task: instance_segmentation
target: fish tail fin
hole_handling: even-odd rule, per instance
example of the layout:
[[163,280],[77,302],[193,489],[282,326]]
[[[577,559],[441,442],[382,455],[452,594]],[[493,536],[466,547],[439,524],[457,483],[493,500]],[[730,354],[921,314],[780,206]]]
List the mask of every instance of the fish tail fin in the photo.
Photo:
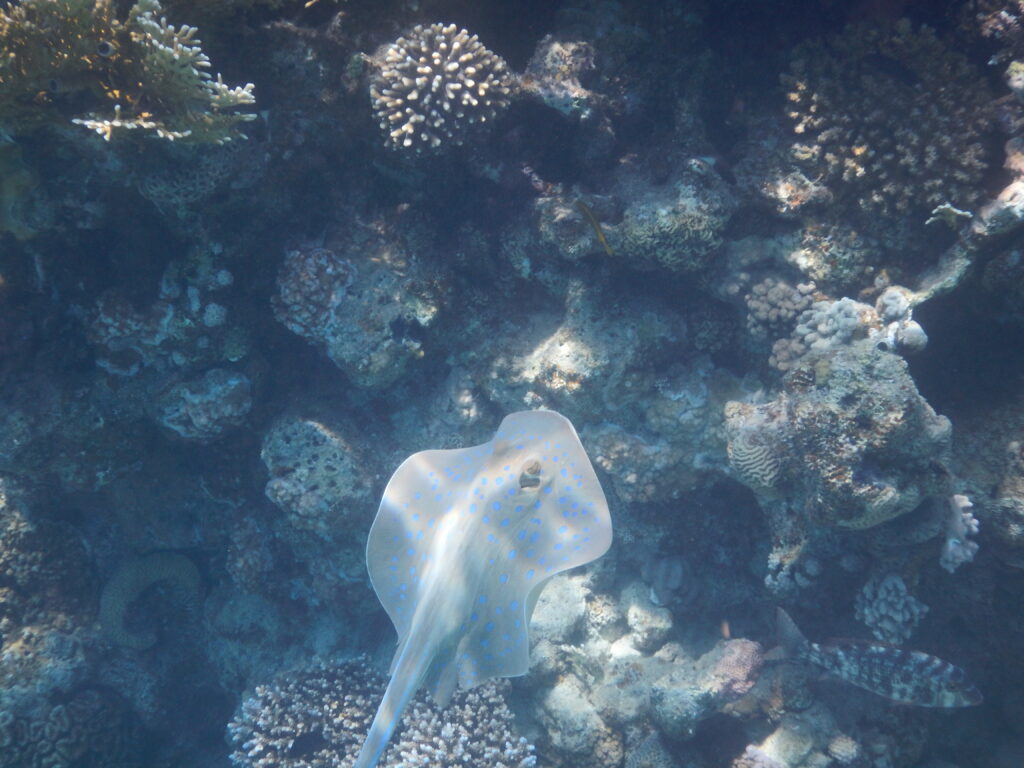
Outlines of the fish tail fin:
[[781,608],[776,608],[776,630],[778,642],[785,658],[802,658],[810,648],[810,643],[787,612]]

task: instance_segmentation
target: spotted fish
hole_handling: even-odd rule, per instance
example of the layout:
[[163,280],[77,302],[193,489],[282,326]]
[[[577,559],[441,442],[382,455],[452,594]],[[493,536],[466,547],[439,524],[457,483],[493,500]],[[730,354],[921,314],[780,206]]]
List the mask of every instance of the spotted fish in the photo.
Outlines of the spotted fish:
[[972,706],[982,703],[982,695],[961,669],[941,659],[923,652],[853,640],[819,644],[811,642],[803,635],[788,614],[780,608],[777,612],[777,629],[780,643],[787,656],[808,661],[826,670],[839,679],[894,701],[920,706],[946,708]]
[[446,706],[457,684],[469,688],[490,678],[524,675],[530,666],[527,626],[543,584],[555,574],[601,557],[611,545],[612,527],[607,502],[597,477],[571,422],[553,411],[531,411],[508,414],[489,443],[462,449],[422,451],[407,458],[390,479],[370,531],[366,552],[371,584],[398,632],[398,647],[391,666],[391,679],[353,768],[374,768],[405,708],[420,686],[427,685],[436,703]]

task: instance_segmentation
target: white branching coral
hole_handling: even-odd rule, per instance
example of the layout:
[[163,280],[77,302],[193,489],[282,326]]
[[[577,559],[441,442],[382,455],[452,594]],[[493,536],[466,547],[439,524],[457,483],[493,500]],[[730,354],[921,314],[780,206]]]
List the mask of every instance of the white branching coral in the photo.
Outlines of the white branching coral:
[[387,133],[386,143],[392,147],[407,148],[420,152],[435,152],[446,146],[462,144],[474,125],[488,121],[508,105],[512,77],[504,60],[483,46],[476,36],[454,26],[435,23],[429,26],[418,25],[409,34],[388,45],[383,55],[383,62],[370,88],[373,107],[382,129]]

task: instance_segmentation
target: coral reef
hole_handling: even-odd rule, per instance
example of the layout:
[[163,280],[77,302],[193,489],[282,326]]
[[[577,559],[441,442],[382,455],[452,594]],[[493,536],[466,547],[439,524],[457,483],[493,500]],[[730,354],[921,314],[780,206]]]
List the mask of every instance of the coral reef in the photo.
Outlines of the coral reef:
[[440,311],[443,297],[438,285],[401,242],[377,232],[373,227],[356,225],[356,229],[341,242],[327,246],[306,246],[287,252],[278,280],[279,294],[273,298],[274,315],[292,331],[323,347],[327,355],[358,386],[371,389],[387,386],[403,375],[409,363],[423,355],[417,331],[431,326]]
[[[605,558],[552,579],[533,606],[529,673],[461,694],[446,712],[417,699],[382,765],[639,768],[894,768],[1020,764],[1024,563],[1024,404],[1019,388],[1024,286],[1024,13],[1018,0],[838,4],[568,0],[552,4],[243,0],[21,0],[0,9],[0,558],[0,765],[350,766],[380,700],[387,620],[367,580],[367,536],[389,469],[417,451],[479,445],[506,413],[549,408],[571,417],[609,503],[616,535]],[[899,705],[867,671],[826,680],[775,651],[774,608],[793,610],[812,638],[866,636],[934,653],[977,684],[986,701],[956,714]],[[879,657],[922,660],[907,647]]]
[[370,87],[371,101],[389,146],[419,152],[433,152],[462,144],[478,124],[487,123],[506,107],[513,79],[504,60],[482,45],[477,36],[452,24],[436,23],[428,26],[418,25],[407,34],[386,47]]
[[0,122],[9,133],[23,133],[44,121],[62,119],[60,105],[71,96],[87,96],[96,102],[72,121],[95,131],[107,140],[123,132],[136,131],[166,139],[219,144],[242,136],[239,125],[256,117],[253,113],[238,110],[254,103],[253,84],[233,88],[208,73],[210,59],[202,52],[195,28],[183,24],[177,28],[166,21],[159,0],[140,0],[129,9],[125,19],[117,18],[115,4],[109,0],[28,0],[0,12],[0,44],[7,53],[0,68]]
[[[231,372],[225,369],[217,368],[209,370],[199,379],[175,385],[158,399],[155,404],[160,424],[175,435],[185,439],[206,441],[220,437],[229,429],[242,423],[252,406],[251,381],[243,374]],[[212,314],[210,310],[220,305],[208,304],[204,313],[204,319],[208,320]]]
[[[795,508],[817,523],[852,528],[869,528],[911,511],[927,497],[945,492],[950,476],[945,466],[952,428],[947,418],[937,415],[917,391],[902,359],[867,338],[834,348],[822,358],[795,368],[787,377],[788,388],[773,402],[757,405],[731,402],[726,411],[731,467],[740,481],[768,500],[783,487]],[[850,303],[851,312],[836,315],[846,320],[825,326],[821,340],[825,348],[835,336],[844,337],[859,326],[858,313]]]
[[[279,675],[273,682],[257,687],[253,696],[245,700],[228,729],[235,749],[231,756],[233,765],[249,768],[276,766],[283,768],[304,768],[349,763],[355,758],[386,685],[386,678],[360,658],[332,664],[322,663],[303,670]],[[405,765],[426,768],[451,768],[466,765],[500,768],[504,766],[534,766],[533,747],[513,730],[512,716],[498,687],[490,682],[473,690],[457,692],[450,707],[440,710],[421,694],[408,709],[391,744],[380,762],[381,766]]]
[[880,579],[876,577],[870,580],[857,595],[855,607],[857,619],[869,627],[877,640],[895,645],[905,643],[928,611],[928,607],[908,592],[905,582],[899,575],[890,573]]
[[194,563],[183,555],[163,551],[136,558],[122,565],[104,586],[100,601],[99,618],[105,637],[112,642],[125,647],[140,649],[152,646],[158,639],[157,632],[151,628],[131,629],[127,619],[132,606],[152,585],[166,583],[186,604],[198,602],[202,591],[202,579]]
[[360,507],[370,501],[373,468],[368,466],[365,448],[346,434],[354,429],[345,425],[333,425],[318,420],[284,416],[267,431],[261,452],[261,457],[271,478],[265,488],[266,496],[287,514],[289,524],[299,529],[311,531],[326,539],[330,539],[349,530],[356,523]]
[[945,202],[967,209],[981,201],[977,185],[986,167],[983,141],[992,128],[991,97],[973,67],[962,54],[946,48],[932,29],[903,20],[888,30],[854,25],[828,41],[805,44],[794,56],[791,73],[783,79],[788,89],[789,113],[799,140],[792,146],[794,155],[813,177],[823,176],[840,200],[849,200],[867,214],[914,213],[922,217]]

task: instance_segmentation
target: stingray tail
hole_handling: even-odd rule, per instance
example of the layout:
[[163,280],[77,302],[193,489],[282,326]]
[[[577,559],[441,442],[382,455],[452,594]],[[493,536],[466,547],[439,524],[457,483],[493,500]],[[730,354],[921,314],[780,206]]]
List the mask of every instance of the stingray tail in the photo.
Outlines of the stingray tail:
[[432,662],[432,656],[423,653],[424,645],[409,636],[399,650],[393,665],[391,678],[368,732],[367,736],[352,768],[374,768],[383,754],[394,731],[406,707],[421,686],[424,676]]

